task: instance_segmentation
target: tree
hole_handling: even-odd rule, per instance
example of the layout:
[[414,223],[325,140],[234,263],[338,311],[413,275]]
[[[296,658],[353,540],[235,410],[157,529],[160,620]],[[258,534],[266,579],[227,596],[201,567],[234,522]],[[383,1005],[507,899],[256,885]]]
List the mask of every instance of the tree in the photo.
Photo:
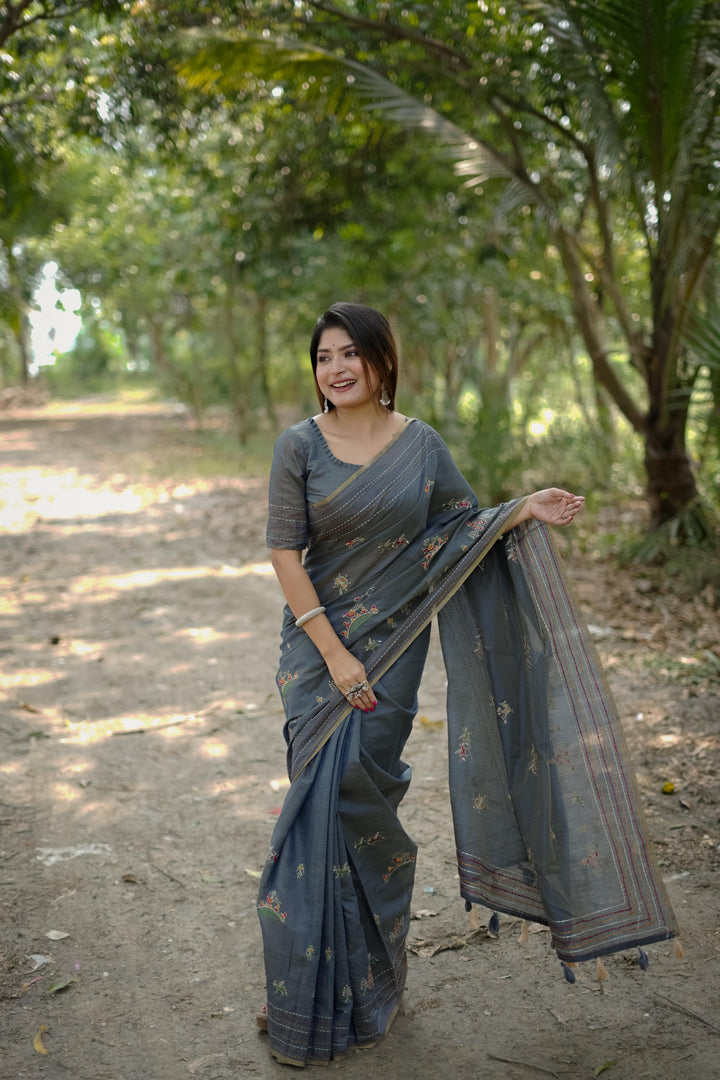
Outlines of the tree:
[[3,65],[0,74],[0,318],[10,329],[15,345],[19,380],[27,382],[31,361],[28,317],[43,258],[36,241],[47,235],[54,223],[68,212],[70,194],[65,186],[65,139],[72,114],[69,105],[78,87],[83,91],[78,96],[95,108],[98,92],[83,80],[88,50],[86,36],[73,20],[119,12],[119,0],[67,0],[63,4],[42,0],[17,0],[0,4],[0,45],[3,49]]
[[[263,22],[294,36],[279,38],[265,26],[265,36],[208,49],[197,65],[201,77],[219,57],[240,78],[248,62],[281,85],[301,82],[317,107],[325,101],[342,114],[348,95],[396,123],[422,130],[452,154],[464,182],[492,191],[503,177],[505,189],[496,204],[501,218],[529,206],[541,220],[562,260],[577,325],[592,361],[595,377],[643,441],[652,526],[681,513],[694,514],[699,495],[685,440],[688,412],[701,365],[688,346],[687,331],[699,304],[702,281],[714,256],[720,221],[719,115],[720,5],[696,0],[646,0],[628,5],[623,0],[522,2],[509,9],[491,0],[449,14],[442,3],[334,4],[309,0],[301,4],[261,5],[245,25],[251,31]],[[634,287],[642,276],[642,294]]]

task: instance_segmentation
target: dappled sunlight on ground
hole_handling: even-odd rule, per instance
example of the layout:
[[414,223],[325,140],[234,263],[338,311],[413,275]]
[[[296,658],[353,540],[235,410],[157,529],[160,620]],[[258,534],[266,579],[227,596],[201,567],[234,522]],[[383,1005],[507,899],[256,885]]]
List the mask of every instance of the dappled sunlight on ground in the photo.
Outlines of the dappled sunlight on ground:
[[135,713],[126,715],[85,722],[66,724],[65,734],[61,735],[59,741],[66,744],[75,743],[85,745],[116,735],[134,735],[152,731],[161,734],[165,737],[172,737],[173,733],[180,734],[179,727],[189,725],[201,726],[204,722],[203,718],[192,715],[180,715],[169,717],[156,714]]
[[74,595],[86,597],[89,602],[98,603],[112,599],[121,592],[132,589],[149,587],[170,582],[196,580],[211,577],[243,578],[251,575],[268,576],[273,573],[271,563],[262,563],[248,566],[234,567],[226,565],[216,568],[204,566],[174,567],[161,567],[151,570],[140,570],[114,575],[88,574],[74,579],[69,585],[69,589]]
[[52,672],[46,671],[39,671],[32,669],[22,669],[12,674],[4,671],[2,678],[2,684],[3,690],[8,691],[12,689],[24,689],[36,687],[53,680],[54,676]]

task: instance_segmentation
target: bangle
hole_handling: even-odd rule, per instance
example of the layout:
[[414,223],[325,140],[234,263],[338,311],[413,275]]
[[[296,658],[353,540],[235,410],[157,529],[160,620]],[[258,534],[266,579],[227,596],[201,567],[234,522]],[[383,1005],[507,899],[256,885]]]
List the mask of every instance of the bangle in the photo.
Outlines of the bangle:
[[310,610],[296,619],[295,623],[296,627],[302,627],[307,622],[319,615],[325,612],[326,608],[323,606],[319,606]]

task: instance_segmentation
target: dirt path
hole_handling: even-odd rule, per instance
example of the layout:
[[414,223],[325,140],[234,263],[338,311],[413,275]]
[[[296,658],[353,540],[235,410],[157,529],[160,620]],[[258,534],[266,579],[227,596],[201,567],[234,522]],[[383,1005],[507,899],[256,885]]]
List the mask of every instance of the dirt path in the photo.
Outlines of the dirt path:
[[[264,479],[234,477],[202,482],[137,479],[189,441],[181,419],[157,407],[120,411],[101,404],[0,417],[0,672],[4,697],[0,719],[0,1077],[64,1077],[76,1080],[239,1080],[288,1074],[270,1061],[253,1016],[264,995],[255,899],[258,875],[286,784],[279,710],[273,680],[281,601],[263,550]],[[408,830],[421,844],[407,994],[390,1038],[371,1053],[354,1053],[332,1067],[349,1079],[401,1074],[409,1080],[433,1080],[443,1068],[459,1080],[594,1077],[604,1064],[613,1080],[716,1078],[720,1043],[720,841],[718,765],[720,687],[702,676],[720,637],[715,597],[707,594],[683,605],[657,591],[651,575],[638,580],[586,557],[571,561],[571,571],[598,642],[628,735],[663,870],[681,922],[687,959],[677,962],[670,946],[655,946],[645,975],[630,954],[608,959],[609,981],[599,985],[589,964],[574,987],[566,984],[540,927],[520,946],[516,921],[502,918],[499,940],[469,930],[457,887],[445,781],[444,680],[436,651],[422,687],[420,715],[408,754],[416,775],[404,812]],[[666,781],[675,782],[673,796],[660,791]]]

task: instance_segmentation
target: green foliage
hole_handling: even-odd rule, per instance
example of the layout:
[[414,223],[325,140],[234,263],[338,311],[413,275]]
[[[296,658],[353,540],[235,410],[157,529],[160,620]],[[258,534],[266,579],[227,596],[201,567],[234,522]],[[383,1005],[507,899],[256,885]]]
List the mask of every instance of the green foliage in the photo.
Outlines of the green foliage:
[[79,287],[89,312],[87,335],[49,376],[55,387],[92,386],[120,369],[141,380],[149,372],[212,432],[221,406],[246,447],[285,404],[301,413],[315,408],[306,347],[316,315],[337,298],[358,299],[386,311],[396,329],[402,356],[401,409],[433,422],[445,434],[482,497],[492,501],[556,481],[596,499],[636,497],[644,452],[694,460],[679,495],[661,475],[650,484],[664,515],[679,501],[694,507],[697,487],[710,505],[720,490],[720,369],[717,332],[718,101],[712,90],[717,74],[719,5],[667,0],[503,4],[498,0],[453,7],[440,3],[278,3],[274,0],[54,5],[39,1],[31,6],[38,19],[7,37],[7,65],[0,77],[0,363],[18,365],[36,274],[46,258],[60,262],[63,283]]

